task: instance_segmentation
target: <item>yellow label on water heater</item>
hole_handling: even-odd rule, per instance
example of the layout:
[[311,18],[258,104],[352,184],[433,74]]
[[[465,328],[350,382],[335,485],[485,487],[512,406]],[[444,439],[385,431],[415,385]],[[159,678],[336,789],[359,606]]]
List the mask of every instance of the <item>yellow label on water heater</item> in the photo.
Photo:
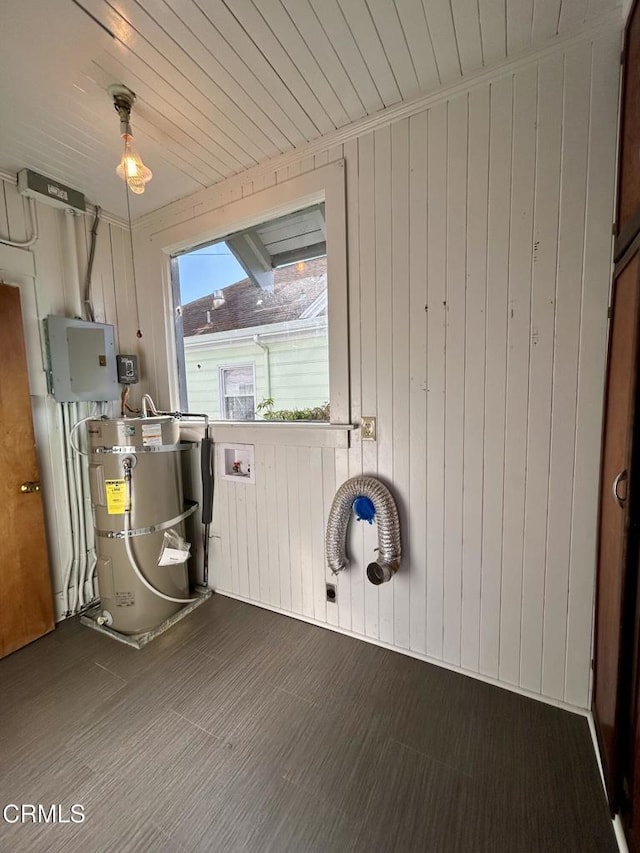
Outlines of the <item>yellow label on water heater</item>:
[[123,514],[126,510],[126,481],[122,479],[105,480],[105,485],[107,509],[108,514]]

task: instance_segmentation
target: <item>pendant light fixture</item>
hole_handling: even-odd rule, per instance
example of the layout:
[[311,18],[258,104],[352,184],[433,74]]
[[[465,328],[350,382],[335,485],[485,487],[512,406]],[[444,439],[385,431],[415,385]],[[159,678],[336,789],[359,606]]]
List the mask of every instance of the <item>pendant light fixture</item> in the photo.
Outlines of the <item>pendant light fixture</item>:
[[115,171],[125,182],[125,189],[128,227],[131,255],[132,272],[137,328],[136,337],[143,338],[143,332],[140,326],[140,315],[137,283],[130,201],[130,191],[139,194],[143,193],[147,182],[152,178],[152,171],[146,167],[133,147],[133,139],[130,122],[130,112],[136,97],[134,93],[122,84],[114,84],[108,87],[108,91],[113,100],[115,108],[120,117],[121,134],[124,144],[123,156]]
[[131,110],[136,97],[134,92],[120,84],[113,84],[108,90],[114,102],[114,106],[120,117],[120,131],[123,142],[123,153],[120,162],[116,168],[116,172],[127,184],[129,189],[136,194],[144,193],[146,184],[152,179],[152,172],[143,162],[135,147],[130,120]]

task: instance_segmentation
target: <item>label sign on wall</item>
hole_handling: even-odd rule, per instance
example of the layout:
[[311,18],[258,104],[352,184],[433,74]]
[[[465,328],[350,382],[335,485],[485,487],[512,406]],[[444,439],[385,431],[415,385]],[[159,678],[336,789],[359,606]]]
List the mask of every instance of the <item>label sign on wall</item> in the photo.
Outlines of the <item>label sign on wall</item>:
[[107,510],[108,514],[114,514],[118,515],[123,514],[126,510],[126,481],[122,479],[105,480],[105,486]]

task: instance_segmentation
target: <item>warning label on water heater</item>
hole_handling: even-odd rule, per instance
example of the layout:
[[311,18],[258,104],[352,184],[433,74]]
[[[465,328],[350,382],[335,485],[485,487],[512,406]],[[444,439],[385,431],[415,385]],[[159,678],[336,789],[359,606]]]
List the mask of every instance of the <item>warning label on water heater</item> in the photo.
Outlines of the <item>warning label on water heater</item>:
[[142,436],[143,446],[158,446],[162,445],[162,428],[161,424],[142,424]]
[[124,479],[105,480],[105,486],[107,510],[108,514],[123,514],[126,510],[126,483]]

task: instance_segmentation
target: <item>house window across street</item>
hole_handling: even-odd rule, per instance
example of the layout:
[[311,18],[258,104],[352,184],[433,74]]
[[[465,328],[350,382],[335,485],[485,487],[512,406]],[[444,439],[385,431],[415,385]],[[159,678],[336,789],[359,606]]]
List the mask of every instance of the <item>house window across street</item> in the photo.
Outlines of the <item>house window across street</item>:
[[236,420],[253,420],[255,416],[255,364],[230,367],[220,367],[220,392],[223,403],[222,410],[223,419]]

